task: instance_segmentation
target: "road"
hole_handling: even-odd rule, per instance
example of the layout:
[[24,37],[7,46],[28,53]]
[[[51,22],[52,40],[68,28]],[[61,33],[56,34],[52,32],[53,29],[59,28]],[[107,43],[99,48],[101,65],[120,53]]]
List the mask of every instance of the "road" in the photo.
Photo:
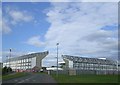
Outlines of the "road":
[[42,85],[39,83],[54,83],[54,85],[57,85],[57,83],[50,75],[37,73],[30,73],[30,75],[23,77],[13,79],[1,82],[4,84],[2,85],[11,85],[9,84],[14,85],[23,85],[23,83],[26,84],[24,83],[34,84],[38,84]]

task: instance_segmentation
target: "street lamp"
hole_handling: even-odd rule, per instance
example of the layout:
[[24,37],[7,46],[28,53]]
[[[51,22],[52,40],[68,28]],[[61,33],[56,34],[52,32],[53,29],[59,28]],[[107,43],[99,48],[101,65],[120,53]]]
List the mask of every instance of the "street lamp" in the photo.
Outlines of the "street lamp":
[[57,77],[58,75],[58,47],[59,43],[55,44],[57,45]]

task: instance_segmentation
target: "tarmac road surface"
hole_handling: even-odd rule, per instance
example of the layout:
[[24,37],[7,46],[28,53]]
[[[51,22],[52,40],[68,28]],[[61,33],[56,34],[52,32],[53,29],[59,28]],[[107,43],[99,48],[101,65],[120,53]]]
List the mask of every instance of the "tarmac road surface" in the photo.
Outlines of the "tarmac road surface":
[[[14,85],[23,85],[21,84],[25,83],[23,84],[28,83],[31,85],[33,83],[34,84],[45,83],[54,83],[52,84],[57,85],[57,83],[50,75],[44,74],[34,73],[30,73],[30,75],[22,77],[9,80],[1,82],[4,84],[2,85],[11,85],[9,84]],[[40,85],[41,85],[42,84],[40,84]]]

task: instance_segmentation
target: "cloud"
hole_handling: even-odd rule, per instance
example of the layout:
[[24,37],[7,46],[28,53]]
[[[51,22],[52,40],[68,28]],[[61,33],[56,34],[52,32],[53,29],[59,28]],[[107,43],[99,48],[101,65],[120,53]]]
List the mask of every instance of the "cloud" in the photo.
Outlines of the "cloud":
[[10,12],[9,10],[9,15],[10,15],[13,21],[12,20],[12,24],[16,24],[23,21],[25,22],[29,22],[33,20],[33,16],[29,15],[28,12],[24,11],[12,10]]
[[113,31],[99,30],[101,31],[99,31],[95,33],[90,34],[82,38],[87,40],[90,41],[100,41],[113,36]]
[[0,21],[1,24],[2,22],[2,27],[1,32],[5,34],[7,34],[11,32],[12,31],[10,27],[9,28],[8,20],[7,22],[4,18],[1,23]]
[[[17,57],[30,54],[35,53],[37,52],[31,51],[18,51],[12,50],[11,54],[11,58]],[[6,61],[4,60],[8,59],[9,55],[10,57],[10,52],[6,50],[2,51],[0,51],[0,62],[2,61]]]
[[[2,29],[1,31],[2,27],[2,13],[1,6],[2,4],[0,2],[0,50],[2,50]],[[0,55],[0,63],[2,61],[2,57]]]
[[[2,60],[0,60],[0,61],[4,61],[9,57],[10,53],[9,51],[0,51],[0,58],[2,58]],[[12,58],[15,57],[21,56],[29,53],[30,52],[26,52],[20,51],[22,52],[14,51],[12,53],[11,51],[11,56]]]
[[102,56],[100,57],[104,56],[107,57],[117,58],[117,45],[118,47],[117,41],[118,43],[117,37],[113,37],[116,35],[117,30],[113,31],[103,30],[102,28],[106,26],[112,26],[113,24],[117,24],[118,15],[117,6],[118,8],[117,3],[86,3],[88,2],[82,3],[74,3],[76,2],[70,3],[57,3],[53,2],[52,5],[52,6],[46,14],[48,16],[47,19],[50,24],[51,22],[51,25],[47,32],[46,31],[45,37],[47,44],[45,48],[46,49],[48,49],[52,52],[50,53],[55,53],[56,47],[56,43],[58,42],[60,43],[59,48],[59,54],[65,54],[83,56],[95,57]]
[[5,10],[6,11],[2,13],[4,13],[2,21],[3,22],[0,22],[1,23],[2,23],[2,28],[0,29],[2,33],[3,31],[3,34],[7,34],[11,32],[12,32],[12,30],[11,26],[19,25],[19,24],[24,22],[28,23],[32,21],[33,19],[34,21],[34,18],[28,11],[16,9],[8,7],[6,7]]
[[30,38],[24,43],[26,43],[30,45],[37,46],[35,47],[40,47],[46,44],[40,40],[40,36],[34,36]]

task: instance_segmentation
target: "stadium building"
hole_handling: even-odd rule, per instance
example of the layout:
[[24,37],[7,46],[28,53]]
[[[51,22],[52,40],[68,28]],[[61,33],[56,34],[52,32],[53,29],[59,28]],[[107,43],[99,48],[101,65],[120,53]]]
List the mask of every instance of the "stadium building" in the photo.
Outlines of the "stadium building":
[[65,62],[64,69],[68,70],[68,69],[70,70],[72,74],[118,74],[118,68],[120,71],[120,69],[119,65],[120,66],[117,61],[110,60],[101,58],[89,58],[74,56],[66,55],[62,55],[63,59]]
[[4,66],[11,67],[13,70],[14,71],[20,72],[25,71],[40,71],[42,67],[42,59],[46,57],[49,53],[50,52],[46,51],[44,52],[34,53],[21,56],[8,59],[3,63],[3,68]]

